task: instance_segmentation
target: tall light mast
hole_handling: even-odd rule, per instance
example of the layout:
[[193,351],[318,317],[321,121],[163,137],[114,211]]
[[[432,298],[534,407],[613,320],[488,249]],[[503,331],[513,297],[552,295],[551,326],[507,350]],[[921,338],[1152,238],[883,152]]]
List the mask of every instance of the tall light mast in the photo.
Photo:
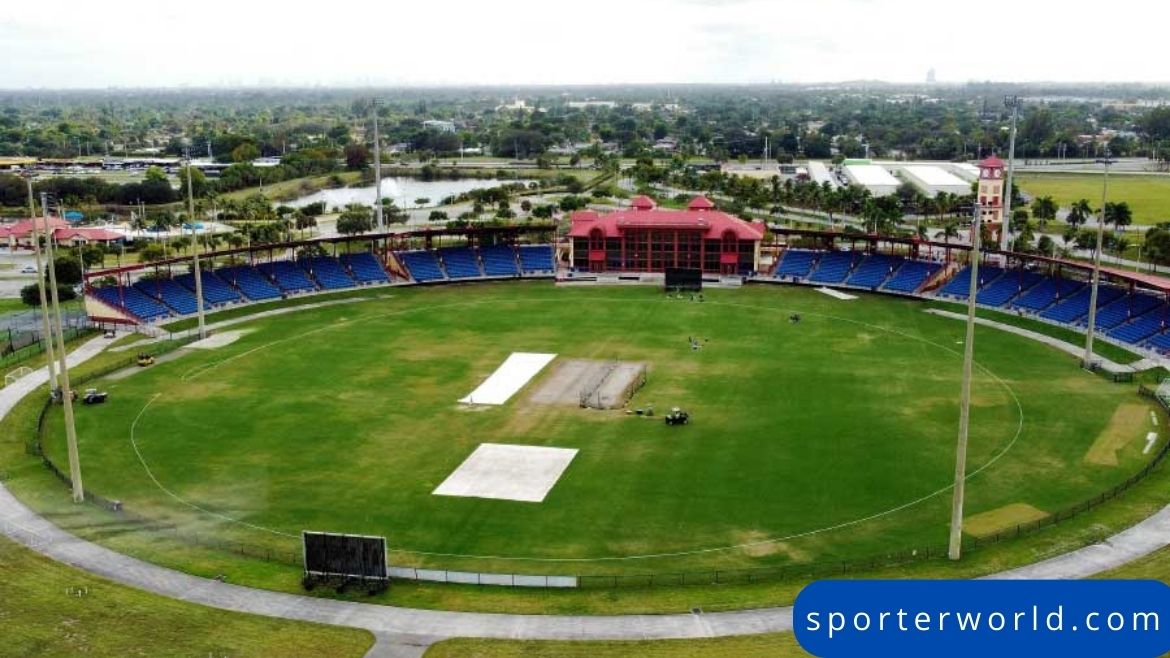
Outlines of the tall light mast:
[[186,167],[186,172],[188,199],[188,220],[192,224],[193,244],[193,256],[195,291],[197,303],[197,330],[199,339],[206,338],[206,333],[203,290],[199,253],[200,249],[195,218],[192,176],[192,161],[188,152]]
[[385,233],[385,228],[383,214],[382,200],[380,142],[378,119],[378,112],[379,100],[375,98],[371,103],[373,114],[374,136],[375,176],[375,211],[376,223],[379,233]]
[[46,271],[42,263],[39,233],[37,229],[37,221],[32,182],[33,176],[31,172],[26,172],[24,176],[27,184],[29,204],[29,214],[33,247],[37,272],[41,322],[42,328],[42,338],[45,348],[49,378],[48,382],[50,392],[58,388],[58,377],[54,357],[53,332],[49,317],[49,306],[45,286]]
[[966,465],[968,439],[976,305],[980,253],[982,209],[977,195],[974,207],[974,214],[972,228],[972,245],[969,259],[970,277],[961,389],[960,408],[960,420],[957,444],[948,555],[951,560],[958,560],[961,556],[962,524],[965,489]]
[[1103,162],[1104,167],[1102,201],[1099,217],[1092,271],[1090,300],[1086,331],[1086,340],[1085,351],[1082,361],[1082,367],[1092,370],[1094,366],[1094,359],[1093,346],[1095,335],[1095,326],[1100,274],[1100,263],[1103,244],[1103,236],[1106,217],[1106,207],[1109,166],[1111,162],[1109,151],[1106,150]]
[[57,354],[59,369],[59,391],[64,409],[69,467],[73,501],[79,503],[84,501],[84,491],[81,473],[71,389],[68,370],[54,259],[54,248],[47,207],[47,195],[42,193],[42,207],[47,239],[46,243],[47,267],[50,279],[51,297],[54,311],[57,337]]

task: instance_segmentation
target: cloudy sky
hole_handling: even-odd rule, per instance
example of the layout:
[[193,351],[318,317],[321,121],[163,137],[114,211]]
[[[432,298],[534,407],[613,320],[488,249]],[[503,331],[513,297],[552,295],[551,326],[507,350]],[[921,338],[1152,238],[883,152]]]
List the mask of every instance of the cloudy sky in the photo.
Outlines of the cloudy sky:
[[919,82],[933,66],[940,81],[1170,81],[1163,48],[1165,5],[1147,0],[1116,0],[1109,2],[1022,0],[991,2],[932,0],[592,0],[577,2],[518,0],[336,0],[312,3],[305,0],[168,2],[155,0],[41,0],[6,3],[0,20],[0,88],[286,85],[574,84],[676,82],[808,82],[874,79]]

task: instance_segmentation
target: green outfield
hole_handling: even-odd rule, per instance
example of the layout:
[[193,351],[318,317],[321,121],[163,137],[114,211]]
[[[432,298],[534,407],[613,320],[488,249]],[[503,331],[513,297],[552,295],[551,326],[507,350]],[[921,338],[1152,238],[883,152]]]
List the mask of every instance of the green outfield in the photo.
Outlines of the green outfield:
[[[1117,202],[1123,201],[1128,203],[1133,213],[1133,224],[1151,225],[1170,221],[1170,176],[1116,174],[1109,177],[1108,201]],[[1018,188],[1032,197],[1052,196],[1059,206],[1066,210],[1079,199],[1088,199],[1095,209],[1101,205],[1103,176],[1099,174],[1029,173],[1016,173]]]
[[[388,536],[395,563],[528,573],[617,573],[763,566],[848,559],[945,543],[952,474],[962,323],[927,315],[919,302],[869,296],[845,303],[807,289],[763,286],[708,292],[704,303],[669,299],[649,287],[557,289],[545,282],[393,290],[387,298],[260,320],[236,327],[249,332],[230,346],[190,353],[125,377],[98,382],[111,396],[110,404],[79,409],[78,426],[87,487],[137,513],[193,532],[295,553],[301,528]],[[968,509],[981,536],[1060,510],[1124,480],[1144,464],[1143,443],[1150,408],[1129,385],[1116,385],[1077,369],[1075,360],[1025,338],[980,330],[972,431]],[[683,429],[624,413],[535,404],[530,395],[548,369],[504,406],[467,408],[456,403],[516,351],[557,353],[560,357],[648,361],[650,378],[631,404],[689,409],[695,421]],[[480,444],[485,442],[574,448],[580,451],[542,503],[432,495],[432,491]],[[49,417],[46,448],[55,461],[65,464],[59,409]]]

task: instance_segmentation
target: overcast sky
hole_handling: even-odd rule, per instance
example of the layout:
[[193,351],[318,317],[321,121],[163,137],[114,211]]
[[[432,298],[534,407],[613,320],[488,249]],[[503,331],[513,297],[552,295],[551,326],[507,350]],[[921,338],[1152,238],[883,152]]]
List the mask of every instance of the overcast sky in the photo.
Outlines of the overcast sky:
[[[519,0],[333,0],[326,2],[300,0],[171,2],[154,0],[41,0],[5,3],[0,22],[0,88],[66,88],[237,85],[320,85],[560,84],[684,82],[807,82],[870,79],[919,83],[933,66],[940,81],[1170,81],[1163,49],[1165,4],[1140,0],[1103,2],[1020,0],[981,3],[936,0],[590,0],[571,2]],[[999,22],[984,22],[993,11]]]

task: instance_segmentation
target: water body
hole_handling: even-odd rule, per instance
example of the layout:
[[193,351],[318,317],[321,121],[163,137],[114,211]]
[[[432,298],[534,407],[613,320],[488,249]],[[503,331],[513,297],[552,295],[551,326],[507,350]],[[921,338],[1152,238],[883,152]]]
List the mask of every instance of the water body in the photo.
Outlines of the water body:
[[[530,184],[530,180],[470,179],[436,180],[428,181],[405,177],[393,177],[382,179],[382,197],[392,199],[399,208],[431,207],[438,206],[444,198],[478,189],[496,187],[509,183],[519,183]],[[323,190],[282,203],[291,207],[300,207],[323,200],[328,211],[342,208],[349,203],[360,203],[366,205],[373,205],[376,197],[374,185],[364,187],[354,187]],[[429,202],[420,206],[414,202],[420,198],[428,198]]]

